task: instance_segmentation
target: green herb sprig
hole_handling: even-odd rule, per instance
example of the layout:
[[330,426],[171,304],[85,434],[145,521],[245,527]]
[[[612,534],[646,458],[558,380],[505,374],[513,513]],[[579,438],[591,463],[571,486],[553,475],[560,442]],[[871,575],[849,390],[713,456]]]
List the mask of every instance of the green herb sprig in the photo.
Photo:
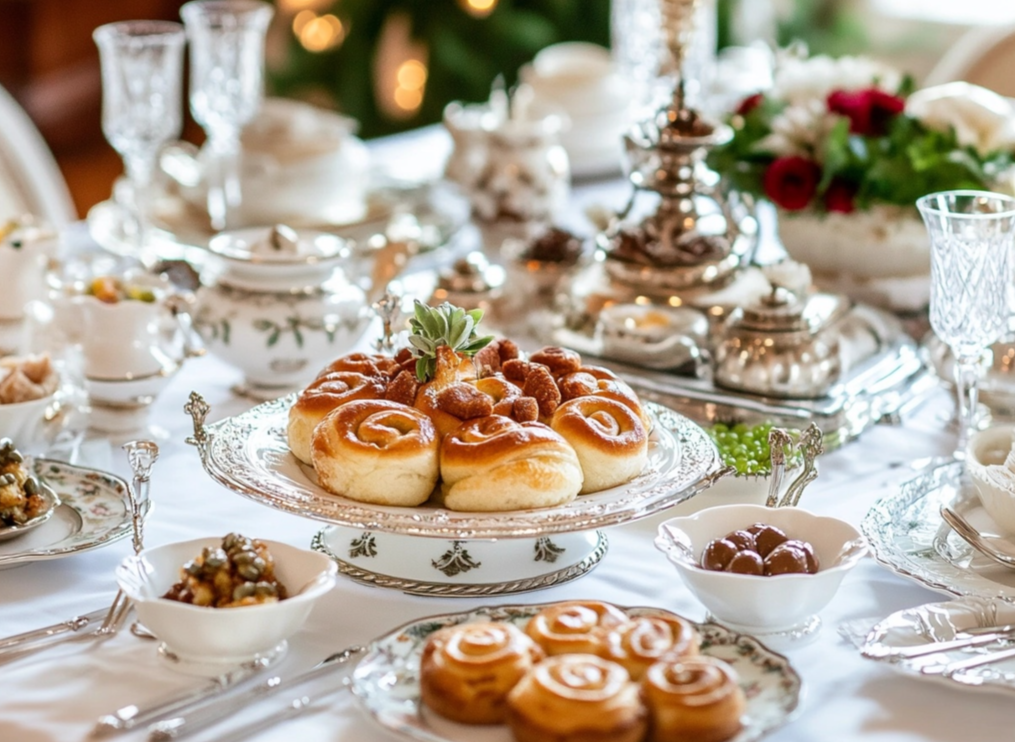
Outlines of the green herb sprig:
[[475,309],[468,311],[446,302],[435,308],[430,307],[417,300],[414,306],[414,315],[409,322],[411,333],[408,339],[411,346],[411,351],[416,360],[416,376],[423,383],[433,377],[436,370],[437,349],[441,346],[447,346],[460,355],[471,357],[494,339],[492,335],[481,337],[477,335],[478,326],[483,317],[483,310]]

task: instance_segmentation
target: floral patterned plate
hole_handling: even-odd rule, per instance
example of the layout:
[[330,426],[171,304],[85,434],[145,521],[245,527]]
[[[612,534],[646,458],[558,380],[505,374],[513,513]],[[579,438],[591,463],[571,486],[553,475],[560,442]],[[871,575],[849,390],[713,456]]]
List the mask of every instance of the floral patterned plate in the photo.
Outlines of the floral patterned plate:
[[61,503],[46,523],[14,540],[0,543],[0,568],[36,561],[60,558],[106,545],[127,536],[133,530],[126,484],[122,479],[112,474],[48,459],[38,459],[34,461],[34,472],[57,493]]
[[[419,661],[424,644],[431,633],[446,626],[485,620],[508,621],[522,626],[546,605],[484,607],[468,612],[428,617],[406,625],[373,642],[367,655],[359,662],[353,675],[352,688],[365,709],[380,725],[391,731],[421,742],[511,742],[511,734],[505,726],[482,727],[462,725],[446,720],[421,707],[419,688]],[[747,708],[743,730],[730,742],[751,742],[787,723],[797,711],[801,692],[801,679],[786,658],[769,650],[752,637],[736,633],[715,624],[695,624],[702,637],[702,652],[730,663],[738,674],[747,699]],[[665,612],[652,608],[627,608],[628,615],[651,615]]]

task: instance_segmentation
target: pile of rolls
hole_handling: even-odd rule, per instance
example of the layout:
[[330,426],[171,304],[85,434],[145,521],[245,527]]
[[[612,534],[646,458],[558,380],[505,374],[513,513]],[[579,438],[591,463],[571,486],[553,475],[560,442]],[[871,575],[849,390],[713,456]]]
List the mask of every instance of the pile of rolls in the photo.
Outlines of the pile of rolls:
[[503,339],[492,342],[469,360],[445,346],[437,348],[436,372],[425,384],[416,380],[415,360],[406,349],[394,357],[359,353],[343,356],[328,366],[298,397],[289,414],[287,433],[290,449],[299,460],[314,467],[321,486],[333,493],[358,501],[384,505],[415,506],[427,501],[435,491],[442,506],[459,511],[502,511],[557,506],[584,494],[620,485],[638,476],[647,462],[649,420],[635,392],[607,368],[585,365],[577,352],[548,346],[524,359],[513,342]]
[[466,623],[440,629],[429,636],[419,662],[421,702],[440,715],[463,724],[507,724],[518,742],[723,742],[740,732],[746,701],[736,674],[728,664],[700,653],[700,638],[692,625],[675,614],[630,617],[615,606],[597,601],[572,601],[549,606],[533,617],[523,629],[505,622]]

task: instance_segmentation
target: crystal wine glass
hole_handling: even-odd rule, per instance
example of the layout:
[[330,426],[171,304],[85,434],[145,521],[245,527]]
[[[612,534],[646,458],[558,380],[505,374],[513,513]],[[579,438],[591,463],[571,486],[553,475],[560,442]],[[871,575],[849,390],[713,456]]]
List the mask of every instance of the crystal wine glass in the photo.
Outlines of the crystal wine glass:
[[1015,198],[990,192],[961,190],[931,194],[918,200],[917,205],[931,237],[931,269],[930,322],[936,334],[951,350],[955,358],[955,376],[959,405],[959,436],[957,454],[961,456],[975,421],[981,359],[985,349],[1000,338],[1006,329],[1010,313],[1009,294],[1013,279],[1015,240]]
[[208,210],[213,229],[220,230],[232,225],[241,197],[238,169],[241,130],[257,114],[263,98],[264,52],[266,31],[274,12],[273,6],[258,0],[198,0],[182,5],[181,12],[190,44],[190,106],[194,119],[206,130],[210,155],[208,179]]
[[102,126],[106,138],[123,159],[130,187],[126,205],[130,213],[136,246],[140,254],[146,244],[147,200],[159,150],[163,145],[179,137],[182,126],[182,52],[185,41],[184,29],[179,23],[158,21],[127,21],[103,25],[94,31],[93,38],[99,49],[103,85],[102,108]]

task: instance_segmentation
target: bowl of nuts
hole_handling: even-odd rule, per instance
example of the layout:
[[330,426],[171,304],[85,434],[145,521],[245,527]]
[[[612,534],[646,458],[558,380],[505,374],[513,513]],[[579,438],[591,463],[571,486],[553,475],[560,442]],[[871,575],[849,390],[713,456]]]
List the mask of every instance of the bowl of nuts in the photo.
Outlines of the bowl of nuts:
[[287,640],[301,628],[317,599],[334,587],[337,565],[325,555],[278,542],[251,539],[236,533],[222,538],[206,538],[173,543],[146,550],[123,561],[116,573],[120,588],[134,602],[140,621],[160,640],[159,655],[183,672],[201,675],[219,675],[224,669],[260,658],[270,661],[282,656],[287,648]]
[[711,508],[690,516],[671,518],[660,525],[655,544],[676,568],[688,589],[703,603],[715,620],[736,630],[757,635],[770,642],[772,638],[801,639],[814,634],[821,624],[816,614],[830,602],[847,572],[853,568],[867,551],[861,534],[847,522],[794,507],[773,508],[754,505],[730,505]]

